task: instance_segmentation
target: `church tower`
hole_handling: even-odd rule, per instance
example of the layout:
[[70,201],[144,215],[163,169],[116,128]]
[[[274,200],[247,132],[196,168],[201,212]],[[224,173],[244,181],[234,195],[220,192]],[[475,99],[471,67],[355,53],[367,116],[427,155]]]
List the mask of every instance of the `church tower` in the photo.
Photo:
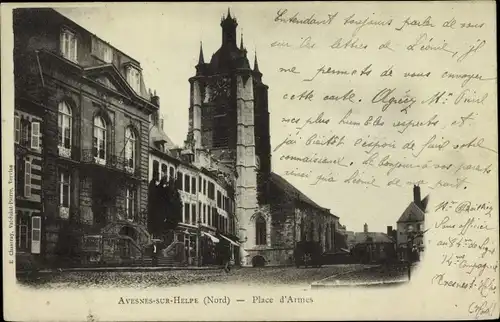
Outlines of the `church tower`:
[[214,156],[234,169],[236,176],[235,183],[236,219],[242,245],[241,250],[254,248],[255,244],[255,225],[253,217],[265,200],[262,196],[271,169],[270,154],[269,113],[267,103],[267,86],[262,83],[262,75],[259,70],[257,57],[255,57],[253,70],[250,66],[242,35],[239,48],[237,44],[237,21],[228,9],[227,15],[221,19],[222,37],[221,47],[212,56],[210,62],[205,62],[201,45],[195,76],[189,79],[191,86],[189,116],[189,128],[188,137],[196,149],[209,149]]

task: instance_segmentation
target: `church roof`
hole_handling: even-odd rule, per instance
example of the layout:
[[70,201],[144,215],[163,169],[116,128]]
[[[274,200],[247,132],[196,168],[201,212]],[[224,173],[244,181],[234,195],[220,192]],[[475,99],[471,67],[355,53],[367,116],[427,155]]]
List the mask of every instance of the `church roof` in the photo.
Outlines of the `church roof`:
[[393,241],[387,234],[379,232],[356,232],[354,236],[354,240],[353,242],[354,244],[375,243],[392,243]]
[[296,188],[290,183],[278,174],[271,172],[270,175],[270,181],[276,185],[278,189],[282,190],[289,195],[293,197],[297,197],[301,201],[306,203],[315,208],[320,209],[324,211],[329,211],[329,209],[322,207],[315,202]]
[[424,221],[425,215],[424,211],[420,208],[417,205],[414,201],[412,201],[405,210],[402,214],[397,222],[411,222]]
[[231,44],[225,44],[215,52],[212,56],[210,63],[210,67],[213,72],[227,72],[233,69],[238,68],[251,68],[245,51],[238,48],[238,47]]

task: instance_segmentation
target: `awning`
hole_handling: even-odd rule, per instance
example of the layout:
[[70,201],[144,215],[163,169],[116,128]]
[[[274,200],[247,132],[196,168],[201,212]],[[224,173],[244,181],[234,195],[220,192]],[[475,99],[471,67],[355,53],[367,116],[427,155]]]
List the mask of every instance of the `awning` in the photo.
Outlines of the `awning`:
[[206,232],[202,232],[201,231],[202,235],[209,237],[212,241],[212,242],[217,243],[219,242],[219,239],[212,235]]
[[220,235],[220,236],[228,241],[232,244],[239,247],[241,246],[240,244],[232,240],[221,234]]

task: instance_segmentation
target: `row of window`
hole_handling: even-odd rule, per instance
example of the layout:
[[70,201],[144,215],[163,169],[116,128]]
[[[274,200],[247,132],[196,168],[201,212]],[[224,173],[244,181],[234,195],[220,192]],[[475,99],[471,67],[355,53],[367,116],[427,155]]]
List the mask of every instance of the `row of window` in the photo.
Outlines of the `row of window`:
[[[177,189],[192,194],[196,194],[198,185],[198,191],[212,200],[215,200],[215,185],[214,183],[199,176],[197,181],[196,177],[177,171],[176,184]],[[232,206],[231,199],[228,197],[223,195],[221,191],[217,189],[217,207],[218,207],[226,211],[230,211]],[[161,178],[166,177],[169,179],[174,176],[175,170],[173,166],[169,166],[165,164],[161,164]],[[153,179],[160,182],[160,165],[159,161],[155,160],[153,162]]]
[[[62,29],[60,37],[60,50],[63,57],[75,63],[78,63],[78,38],[75,33],[67,29]],[[113,49],[98,39],[92,38],[92,52],[106,63],[113,63]],[[141,91],[141,72],[132,66],[127,66],[126,73],[126,80],[135,92],[140,93]]]
[[[71,203],[72,192],[71,177],[71,172],[65,169],[60,169],[59,172],[58,182],[59,190],[59,206],[63,208],[63,209],[59,211],[66,211],[70,209]],[[126,219],[134,220],[136,215],[137,195],[136,189],[133,185],[128,185],[125,190],[125,211]]]
[[216,207],[212,207],[201,202],[198,202],[198,205],[189,203],[184,203],[183,208],[184,210],[183,223],[194,225],[198,225],[198,220],[200,224],[204,224],[213,227],[222,232],[228,232],[232,233],[233,226],[230,222],[228,218],[223,216],[219,214]]
[[[66,102],[60,102],[58,108],[58,122],[59,148],[60,154],[67,157],[71,155],[72,141],[73,125],[72,121],[73,115],[71,108]],[[93,120],[93,156],[96,162],[101,164],[105,164],[107,158],[108,126],[103,117],[96,115]],[[137,136],[135,130],[129,126],[125,130],[125,145],[124,150],[125,162],[125,166],[131,169],[135,169],[137,150]]]
[[[319,223],[318,230],[318,241],[322,242],[323,238],[323,234],[325,234],[326,246],[328,248],[333,245],[334,237],[336,226],[334,223],[326,224],[324,231],[323,226]],[[310,231],[306,232],[305,225],[304,221],[301,221],[300,226],[300,239],[304,241],[308,238],[310,240],[314,240],[315,224],[313,220],[309,226],[309,230]]]
[[22,118],[18,115],[14,115],[14,139],[15,143],[20,144],[26,147],[37,150],[41,147],[41,133],[40,122],[36,121],[30,121],[26,119]]
[[[65,102],[61,102],[58,107],[58,119],[59,151],[62,156],[71,157],[72,139],[73,128],[72,121],[72,110]],[[14,122],[15,135],[14,133],[15,142],[34,149],[39,149],[41,139],[40,126],[40,122],[31,122],[25,119],[21,119],[19,115],[15,115]],[[105,120],[100,116],[95,116],[93,122],[93,156],[98,163],[105,164],[107,157],[106,150],[107,152],[108,129]],[[137,136],[134,129],[129,126],[125,129],[125,145],[124,150],[125,162],[125,166],[131,169],[135,169],[137,150]]]

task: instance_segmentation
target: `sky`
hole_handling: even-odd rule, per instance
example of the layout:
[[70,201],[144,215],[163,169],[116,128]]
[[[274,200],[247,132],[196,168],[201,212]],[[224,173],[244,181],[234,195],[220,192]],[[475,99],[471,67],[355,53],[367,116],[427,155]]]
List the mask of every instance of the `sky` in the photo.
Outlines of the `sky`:
[[[205,60],[208,61],[221,44],[220,18],[228,11],[228,3],[171,3],[118,6],[106,5],[90,5],[76,9],[60,7],[60,12],[140,62],[146,86],[156,91],[159,96],[165,131],[177,145],[182,145],[186,137],[188,123],[189,89],[188,79],[194,75],[201,41],[203,46]],[[361,68],[371,63],[388,60],[397,63],[399,58],[386,55],[366,57],[354,52],[347,55],[318,50],[303,54],[270,48],[273,41],[302,39],[312,35],[316,39],[335,39],[337,31],[332,29],[326,34],[316,27],[297,29],[291,34],[288,25],[274,23],[274,15],[285,4],[275,3],[259,3],[258,7],[251,3],[231,3],[229,7],[238,21],[238,43],[242,32],[249,59],[253,67],[254,54],[257,50],[260,70],[263,74],[263,82],[269,86],[269,106],[271,117],[271,145],[273,150],[286,136],[289,129],[282,125],[282,118],[292,115],[305,116],[311,113],[324,111],[326,116],[339,116],[344,113],[324,104],[308,106],[300,102],[290,102],[282,99],[284,93],[299,94],[309,87],[291,79],[289,75],[277,72],[279,68],[297,66],[303,68],[312,65],[316,68],[317,62],[323,61],[349,68]],[[347,226],[347,230],[362,231],[364,222],[368,224],[370,231],[385,232],[388,225],[396,226],[396,221],[413,198],[412,186],[403,189],[371,188],[363,186],[336,184],[313,185],[298,178],[288,176],[284,177],[316,202],[341,218],[340,222]],[[339,93],[353,86],[350,82],[332,78],[326,79],[316,89]],[[347,148],[336,150],[332,148],[327,157],[334,158],[342,156],[359,160],[366,157],[365,152]],[[367,135],[366,129],[347,130],[336,128],[334,122],[319,135],[346,134],[352,137]],[[279,153],[275,153],[272,163],[273,171],[283,175],[285,170],[293,169],[292,165],[276,158]],[[286,153],[301,152],[309,156],[316,152],[313,147],[298,151],[296,147],[289,147]],[[406,176],[402,175],[401,180],[416,180],[422,177],[417,170]],[[358,85],[362,89],[374,87],[374,82],[366,80]],[[365,30],[366,40],[375,39],[378,34],[370,34]],[[391,134],[381,129],[380,135],[390,139]],[[419,64],[432,64],[437,62],[427,58]],[[293,4],[287,3],[287,8],[293,13]],[[312,3],[308,8],[313,12],[316,4]],[[422,116],[431,115],[432,111],[424,111]],[[422,197],[430,191],[424,187]],[[345,170],[336,168],[332,172]],[[411,61],[410,65],[419,61]]]

